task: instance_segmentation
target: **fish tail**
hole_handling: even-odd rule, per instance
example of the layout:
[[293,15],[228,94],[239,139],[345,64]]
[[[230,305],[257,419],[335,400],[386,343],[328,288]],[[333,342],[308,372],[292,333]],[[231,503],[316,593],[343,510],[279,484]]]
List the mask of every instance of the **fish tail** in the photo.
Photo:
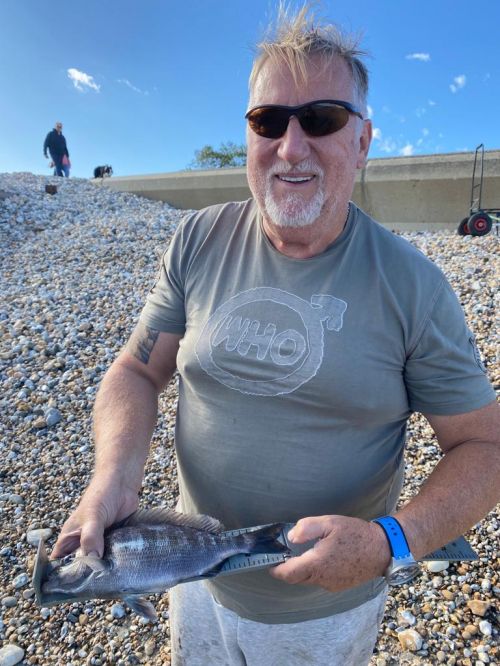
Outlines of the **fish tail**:
[[248,553],[261,553],[284,552],[289,550],[287,546],[278,539],[282,534],[282,530],[284,527],[284,523],[276,523],[257,530],[243,534],[242,537],[245,543]]

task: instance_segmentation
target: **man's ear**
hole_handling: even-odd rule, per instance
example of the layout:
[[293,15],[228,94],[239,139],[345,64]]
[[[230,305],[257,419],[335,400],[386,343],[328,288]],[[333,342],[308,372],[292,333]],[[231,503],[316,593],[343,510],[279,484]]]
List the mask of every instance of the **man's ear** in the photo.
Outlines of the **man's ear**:
[[363,121],[363,127],[359,137],[359,151],[357,160],[356,164],[356,168],[361,169],[365,167],[368,153],[372,138],[372,121],[368,119]]

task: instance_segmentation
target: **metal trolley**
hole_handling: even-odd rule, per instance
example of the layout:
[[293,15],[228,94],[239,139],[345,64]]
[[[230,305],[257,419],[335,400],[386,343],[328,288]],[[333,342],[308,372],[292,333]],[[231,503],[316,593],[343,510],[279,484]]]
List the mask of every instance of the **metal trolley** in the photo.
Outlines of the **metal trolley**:
[[467,235],[480,236],[488,234],[494,226],[498,235],[498,230],[500,223],[500,208],[483,208],[481,204],[483,180],[484,144],[480,144],[476,149],[475,153],[472,180],[470,206],[469,215],[462,220],[458,226],[457,233],[463,236]]

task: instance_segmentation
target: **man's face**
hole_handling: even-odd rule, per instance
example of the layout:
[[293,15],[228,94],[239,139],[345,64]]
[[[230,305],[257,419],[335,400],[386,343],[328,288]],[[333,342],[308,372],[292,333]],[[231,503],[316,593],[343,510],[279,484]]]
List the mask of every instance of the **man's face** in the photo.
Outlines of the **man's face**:
[[[334,224],[344,223],[348,204],[354,185],[356,169],[364,166],[371,137],[371,124],[350,113],[348,124],[336,133],[320,137],[311,137],[303,131],[296,117],[291,118],[286,132],[281,138],[269,139],[258,135],[247,127],[247,171],[250,188],[266,221],[280,227],[304,227],[318,221]],[[319,62],[313,60],[307,67],[307,82],[297,87],[288,67],[275,65],[268,60],[260,71],[251,94],[250,107],[266,104],[277,104],[294,106],[321,99],[336,99],[350,102],[356,105],[352,77],[346,64],[339,58],[333,58],[329,67],[321,71]]]
[[60,132],[61,134],[63,126],[62,123],[56,123],[55,128],[59,134]]

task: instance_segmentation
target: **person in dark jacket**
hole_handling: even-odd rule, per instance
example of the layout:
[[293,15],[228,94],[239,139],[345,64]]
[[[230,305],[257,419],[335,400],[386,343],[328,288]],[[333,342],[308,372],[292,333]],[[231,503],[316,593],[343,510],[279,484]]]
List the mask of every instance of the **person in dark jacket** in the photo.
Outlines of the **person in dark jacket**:
[[45,157],[48,157],[47,152],[49,152],[54,166],[54,175],[59,176],[64,176],[69,177],[70,162],[69,161],[69,153],[64,135],[62,133],[62,124],[59,120],[55,125],[54,129],[49,132],[45,139],[43,149]]

